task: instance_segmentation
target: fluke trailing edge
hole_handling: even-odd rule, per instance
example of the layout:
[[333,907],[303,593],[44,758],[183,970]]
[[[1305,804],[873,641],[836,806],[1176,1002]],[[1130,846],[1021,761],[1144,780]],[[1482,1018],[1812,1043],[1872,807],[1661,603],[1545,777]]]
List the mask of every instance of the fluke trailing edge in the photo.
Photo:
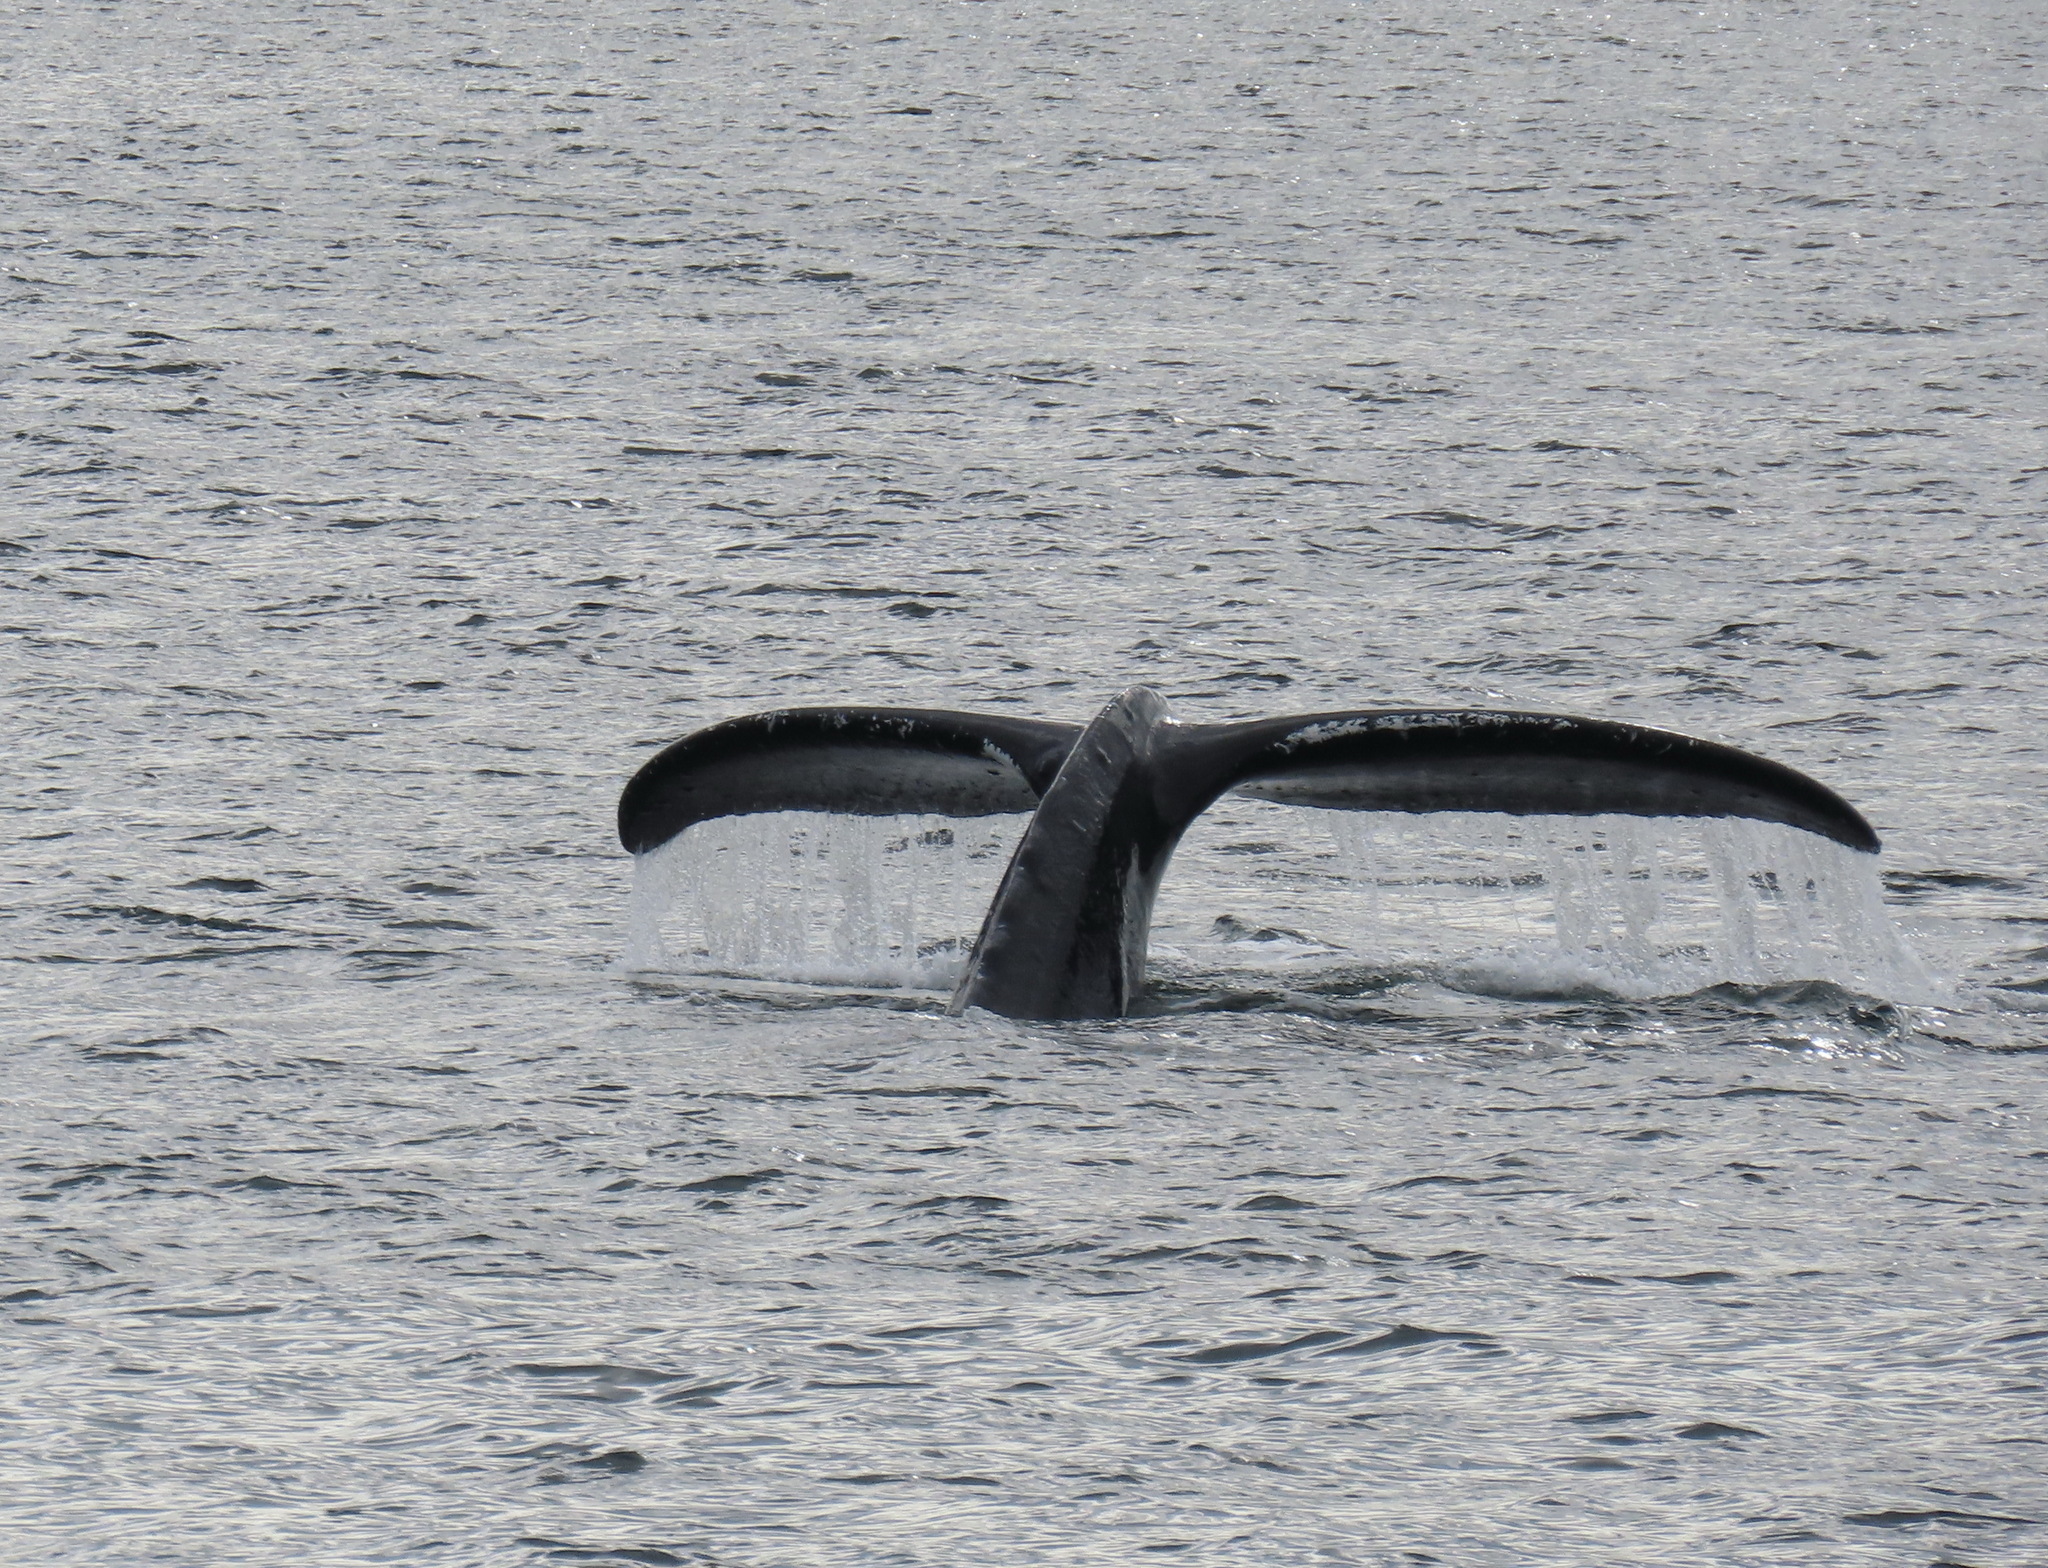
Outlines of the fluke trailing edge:
[[794,810],[874,815],[929,813],[964,817],[1033,813],[989,909],[952,1003],[1032,1020],[1113,1017],[1126,1014],[1141,988],[1152,909],[1165,868],[1187,825],[1225,791],[1322,809],[1743,818],[1789,825],[1868,853],[1880,846],[1864,817],[1832,791],[1790,768],[1727,746],[1637,726],[1561,715],[1489,711],[1367,710],[1218,724],[1178,724],[1155,690],[1132,687],[1085,726],[960,712],[842,707],[790,709],[738,718],[694,733],[657,754],[629,782],[619,802],[619,838],[635,854],[656,848],[695,823],[724,816]]

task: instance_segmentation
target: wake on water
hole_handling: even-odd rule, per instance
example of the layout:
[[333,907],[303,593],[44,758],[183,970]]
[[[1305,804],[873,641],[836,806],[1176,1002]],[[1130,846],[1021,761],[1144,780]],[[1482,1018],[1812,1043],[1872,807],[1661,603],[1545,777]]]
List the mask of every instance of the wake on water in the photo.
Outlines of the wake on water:
[[[1686,995],[1722,983],[1757,985],[1820,981],[1891,1002],[1938,1003],[1945,991],[1914,955],[1883,906],[1877,859],[1792,828],[1743,820],[1316,811],[1237,799],[1198,822],[1177,853],[1154,915],[1153,966],[1191,984],[1279,983],[1294,991],[1381,987],[1417,979],[1489,997],[1604,996],[1634,1000]],[[846,988],[947,992],[958,980],[988,904],[1029,817],[844,816],[789,812],[711,819],[636,858],[625,971],[656,984],[718,975]]]

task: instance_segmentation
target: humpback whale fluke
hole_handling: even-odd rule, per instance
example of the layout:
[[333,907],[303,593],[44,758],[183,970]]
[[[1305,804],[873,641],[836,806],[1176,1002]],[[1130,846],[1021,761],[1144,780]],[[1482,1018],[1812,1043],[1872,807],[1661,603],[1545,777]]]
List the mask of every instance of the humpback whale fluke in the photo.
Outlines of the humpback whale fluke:
[[1445,710],[1362,710],[1220,724],[1179,724],[1158,692],[1140,685],[1121,694],[1086,726],[939,710],[827,707],[764,712],[705,728],[662,750],[636,773],[619,800],[619,839],[634,854],[657,848],[697,821],[793,809],[873,815],[924,813],[965,817],[1033,813],[986,915],[950,1010],[980,1007],[1021,1019],[1122,1017],[1141,989],[1153,903],[1172,852],[1190,822],[1226,791],[1321,809],[1742,818],[1791,826],[1873,854],[1880,844],[1866,820],[1836,793],[1793,769],[1727,746],[1624,723],[1551,714]]

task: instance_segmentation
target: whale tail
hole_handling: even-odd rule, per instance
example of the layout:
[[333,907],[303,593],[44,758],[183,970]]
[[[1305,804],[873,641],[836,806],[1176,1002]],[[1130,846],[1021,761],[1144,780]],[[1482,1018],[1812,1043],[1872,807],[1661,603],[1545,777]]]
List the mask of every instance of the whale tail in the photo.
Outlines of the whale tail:
[[753,715],[701,730],[658,753],[629,782],[619,804],[619,838],[635,854],[656,848],[697,821],[788,809],[866,814],[925,813],[966,817],[1031,812],[951,1003],[955,1013],[975,1005],[1019,1019],[1121,1017],[1140,991],[1152,908],[1173,849],[1191,821],[1226,791],[1320,809],[1738,818],[1789,825],[1866,853],[1880,848],[1870,824],[1836,793],[1793,769],[1727,746],[1624,723],[1547,714],[1446,710],[1362,710],[1220,724],[1178,724],[1151,688],[1131,688],[1084,726],[941,710],[806,708]]

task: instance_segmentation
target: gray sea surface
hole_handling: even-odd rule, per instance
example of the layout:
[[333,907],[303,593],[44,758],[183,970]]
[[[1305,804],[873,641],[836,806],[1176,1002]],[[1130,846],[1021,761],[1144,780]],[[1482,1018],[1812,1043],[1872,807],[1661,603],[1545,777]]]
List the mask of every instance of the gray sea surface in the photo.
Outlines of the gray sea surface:
[[[2048,1561],[2048,900],[2041,717],[2048,709],[2048,135],[2040,10],[2022,0],[1128,5],[49,0],[0,15],[0,371],[10,458],[0,530],[0,666],[8,695],[0,1126],[0,1562],[43,1565],[1241,1564],[2037,1565]],[[1145,1015],[1091,1026],[943,1017],[927,993],[748,981],[638,984],[624,971],[631,865],[611,834],[618,788],[654,748],[717,718],[794,703],[908,704],[1078,718],[1140,681],[1193,720],[1409,703],[1577,711],[1727,740],[1813,773],[1859,804],[1886,838],[1886,896],[1938,988],[1892,996],[1789,979],[1650,998],[1414,972],[1267,984],[1171,953]],[[1189,930],[1260,933],[1255,894],[1317,862],[1223,824],[1168,890]]]

